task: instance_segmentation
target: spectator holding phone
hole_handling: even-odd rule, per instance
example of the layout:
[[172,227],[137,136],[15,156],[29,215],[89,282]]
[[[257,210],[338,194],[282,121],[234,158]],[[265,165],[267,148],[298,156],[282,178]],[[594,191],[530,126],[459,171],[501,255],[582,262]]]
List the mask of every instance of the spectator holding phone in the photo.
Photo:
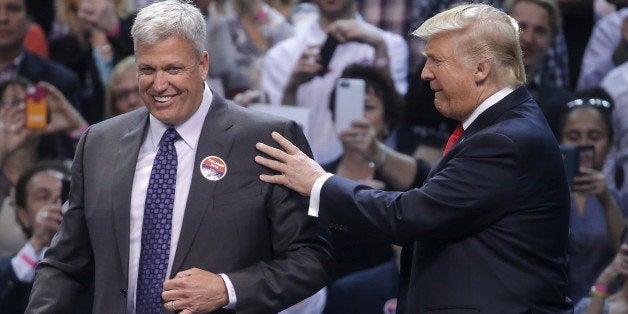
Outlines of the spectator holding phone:
[[[319,17],[300,32],[272,47],[267,53],[264,58],[260,87],[262,95],[268,96],[268,103],[292,105],[308,108],[310,112],[310,125],[317,127],[309,129],[308,138],[316,160],[321,163],[328,163],[338,158],[342,151],[342,145],[337,138],[330,111],[328,110],[329,98],[335,83],[345,67],[356,62],[369,62],[390,72],[398,92],[403,94],[407,91],[408,53],[407,45],[401,36],[385,31],[365,22],[357,12],[358,0],[323,1],[317,0],[312,2],[319,8]],[[330,40],[337,41],[336,49],[328,49],[329,53],[323,53],[324,46],[333,47],[324,43]]]
[[570,263],[569,267],[570,285],[570,295],[575,304],[588,293],[597,276],[611,260],[619,244],[624,225],[624,218],[627,213],[623,212],[618,204],[619,196],[616,190],[608,186],[605,175],[601,170],[607,155],[613,144],[613,131],[611,122],[612,102],[606,93],[598,89],[578,92],[576,98],[568,102],[559,121],[559,134],[561,145],[593,146],[593,155],[582,155],[579,172],[574,178],[574,183],[571,192],[570,247]]
[[[47,159],[63,158],[73,155],[73,151],[65,151],[72,148],[71,143],[67,143],[68,135],[75,136],[80,135],[82,128],[86,123],[82,117],[57,88],[45,82],[37,84],[47,92],[46,101],[50,119],[44,129],[29,129],[24,126],[26,89],[32,85],[29,81],[20,77],[0,82],[0,97],[1,101],[0,112],[0,204],[9,194],[10,190],[17,182],[20,175],[27,169],[33,166],[38,160]],[[14,217],[13,208],[5,201],[0,210],[0,257],[18,249],[24,243]]]
[[[398,152],[386,145],[385,141],[398,122],[403,104],[403,98],[397,93],[393,81],[388,73],[374,66],[356,63],[348,66],[342,73],[341,78],[353,78],[365,80],[364,117],[353,121],[349,128],[341,131],[338,137],[343,147],[343,153],[337,160],[322,166],[325,170],[353,180],[359,181],[374,188],[389,190],[407,190],[419,186],[429,173],[430,167],[426,162]],[[337,230],[332,227],[332,240],[338,265],[334,278],[338,278],[345,275],[386,262],[392,257],[392,250],[389,243],[375,238],[365,238]],[[334,89],[330,98],[330,109],[333,114],[336,105]]]
[[[598,277],[591,291],[590,297],[582,299],[576,306],[574,310],[574,314],[598,314],[621,313],[628,313],[628,244],[623,243],[611,263],[607,265],[603,272]],[[623,282],[618,290],[614,294],[610,295],[609,290],[612,285],[617,283],[618,280],[623,280]]]

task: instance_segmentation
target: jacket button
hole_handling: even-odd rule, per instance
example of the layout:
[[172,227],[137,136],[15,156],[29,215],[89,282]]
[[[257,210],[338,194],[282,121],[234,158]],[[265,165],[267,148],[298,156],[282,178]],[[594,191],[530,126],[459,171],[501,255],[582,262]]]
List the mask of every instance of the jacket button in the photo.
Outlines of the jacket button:
[[120,292],[125,299],[127,296],[127,290],[125,289],[120,289]]

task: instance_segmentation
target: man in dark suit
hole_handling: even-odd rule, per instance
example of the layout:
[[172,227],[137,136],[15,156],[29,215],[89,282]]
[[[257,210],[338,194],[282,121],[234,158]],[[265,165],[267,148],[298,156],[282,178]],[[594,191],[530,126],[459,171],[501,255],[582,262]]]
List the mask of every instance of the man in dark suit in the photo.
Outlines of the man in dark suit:
[[400,255],[401,247],[393,246],[394,257],[388,262],[360,271],[345,276],[333,282],[328,289],[327,300],[323,314],[380,314],[395,313],[397,304],[397,295],[399,283],[399,273]]
[[270,130],[277,129],[309,153],[305,138],[295,123],[255,112],[230,104],[211,92],[204,81],[209,67],[209,56],[204,50],[205,27],[202,15],[193,5],[170,0],[151,4],[139,12],[132,30],[137,61],[140,95],[146,107],[91,126],[80,140],[72,169],[72,183],[68,209],[61,226],[39,267],[26,313],[66,313],[84,286],[94,283],[94,313],[156,313],[160,312],[203,313],[215,311],[223,313],[262,313],[275,312],[294,304],[321,289],[328,280],[327,270],[332,262],[328,243],[320,237],[314,221],[306,216],[303,198],[288,189],[258,181],[258,173],[265,170],[253,161],[255,141],[270,141]]
[[506,14],[488,5],[473,4],[456,7],[434,16],[413,33],[427,41],[425,52],[427,60],[422,76],[436,93],[435,106],[443,115],[462,122],[456,137],[452,137],[446,150],[422,187],[406,192],[381,192],[326,172],[275,131],[272,136],[286,151],[258,143],[257,148],[276,160],[256,156],[256,161],[279,172],[272,176],[261,174],[262,181],[282,184],[310,197],[310,215],[345,225],[353,232],[377,234],[395,243],[405,244],[402,256],[398,313],[553,313],[570,311],[571,303],[567,296],[567,246],[569,211],[569,192],[557,143],[541,111],[524,87],[525,78],[516,22]]

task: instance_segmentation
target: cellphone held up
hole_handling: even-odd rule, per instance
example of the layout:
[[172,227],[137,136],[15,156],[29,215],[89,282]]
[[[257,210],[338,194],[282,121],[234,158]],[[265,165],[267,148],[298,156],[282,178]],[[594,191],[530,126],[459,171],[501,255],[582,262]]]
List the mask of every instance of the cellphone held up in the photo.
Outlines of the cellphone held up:
[[593,168],[595,150],[594,152],[594,146],[590,145],[583,146],[565,145],[560,145],[560,149],[563,157],[565,169],[566,176],[570,187],[573,187],[574,183],[574,177],[580,173],[580,168]]
[[48,107],[46,98],[47,92],[42,86],[31,85],[26,88],[25,99],[25,127],[31,129],[40,129],[45,128],[48,122]]

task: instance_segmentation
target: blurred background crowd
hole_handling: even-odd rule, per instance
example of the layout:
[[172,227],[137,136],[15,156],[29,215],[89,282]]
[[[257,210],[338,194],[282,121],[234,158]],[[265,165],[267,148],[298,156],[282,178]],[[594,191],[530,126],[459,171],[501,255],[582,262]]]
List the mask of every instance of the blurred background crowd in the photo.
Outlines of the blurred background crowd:
[[[425,61],[421,42],[409,34],[429,17],[457,3],[451,0],[194,0],[207,20],[206,48],[212,60],[207,81],[213,91],[243,106],[257,104],[294,106],[307,109],[307,136],[316,158],[329,171],[383,190],[406,190],[419,187],[438,158],[456,122],[445,118],[433,108],[434,93],[420,75]],[[130,28],[136,11],[154,0],[0,0],[0,313],[23,313],[35,268],[62,220],[62,189],[78,138],[90,125],[141,107]],[[606,313],[611,306],[628,308],[628,290],[622,279],[628,275],[628,247],[621,246],[628,212],[628,183],[624,184],[628,157],[628,0],[496,0],[483,2],[503,9],[519,22],[528,89],[541,107],[560,145],[593,146],[583,157],[572,186],[569,277],[571,298],[581,313]],[[377,239],[351,234],[331,224],[329,231],[339,265],[328,288],[286,311],[292,313],[395,313],[400,249]],[[362,79],[365,83],[364,116],[342,131],[334,125],[335,89],[338,78]],[[45,128],[25,128],[26,91],[34,85],[47,92],[48,122]],[[322,69],[319,50],[329,35],[339,40],[327,69]],[[609,289],[589,294],[592,286]]]

